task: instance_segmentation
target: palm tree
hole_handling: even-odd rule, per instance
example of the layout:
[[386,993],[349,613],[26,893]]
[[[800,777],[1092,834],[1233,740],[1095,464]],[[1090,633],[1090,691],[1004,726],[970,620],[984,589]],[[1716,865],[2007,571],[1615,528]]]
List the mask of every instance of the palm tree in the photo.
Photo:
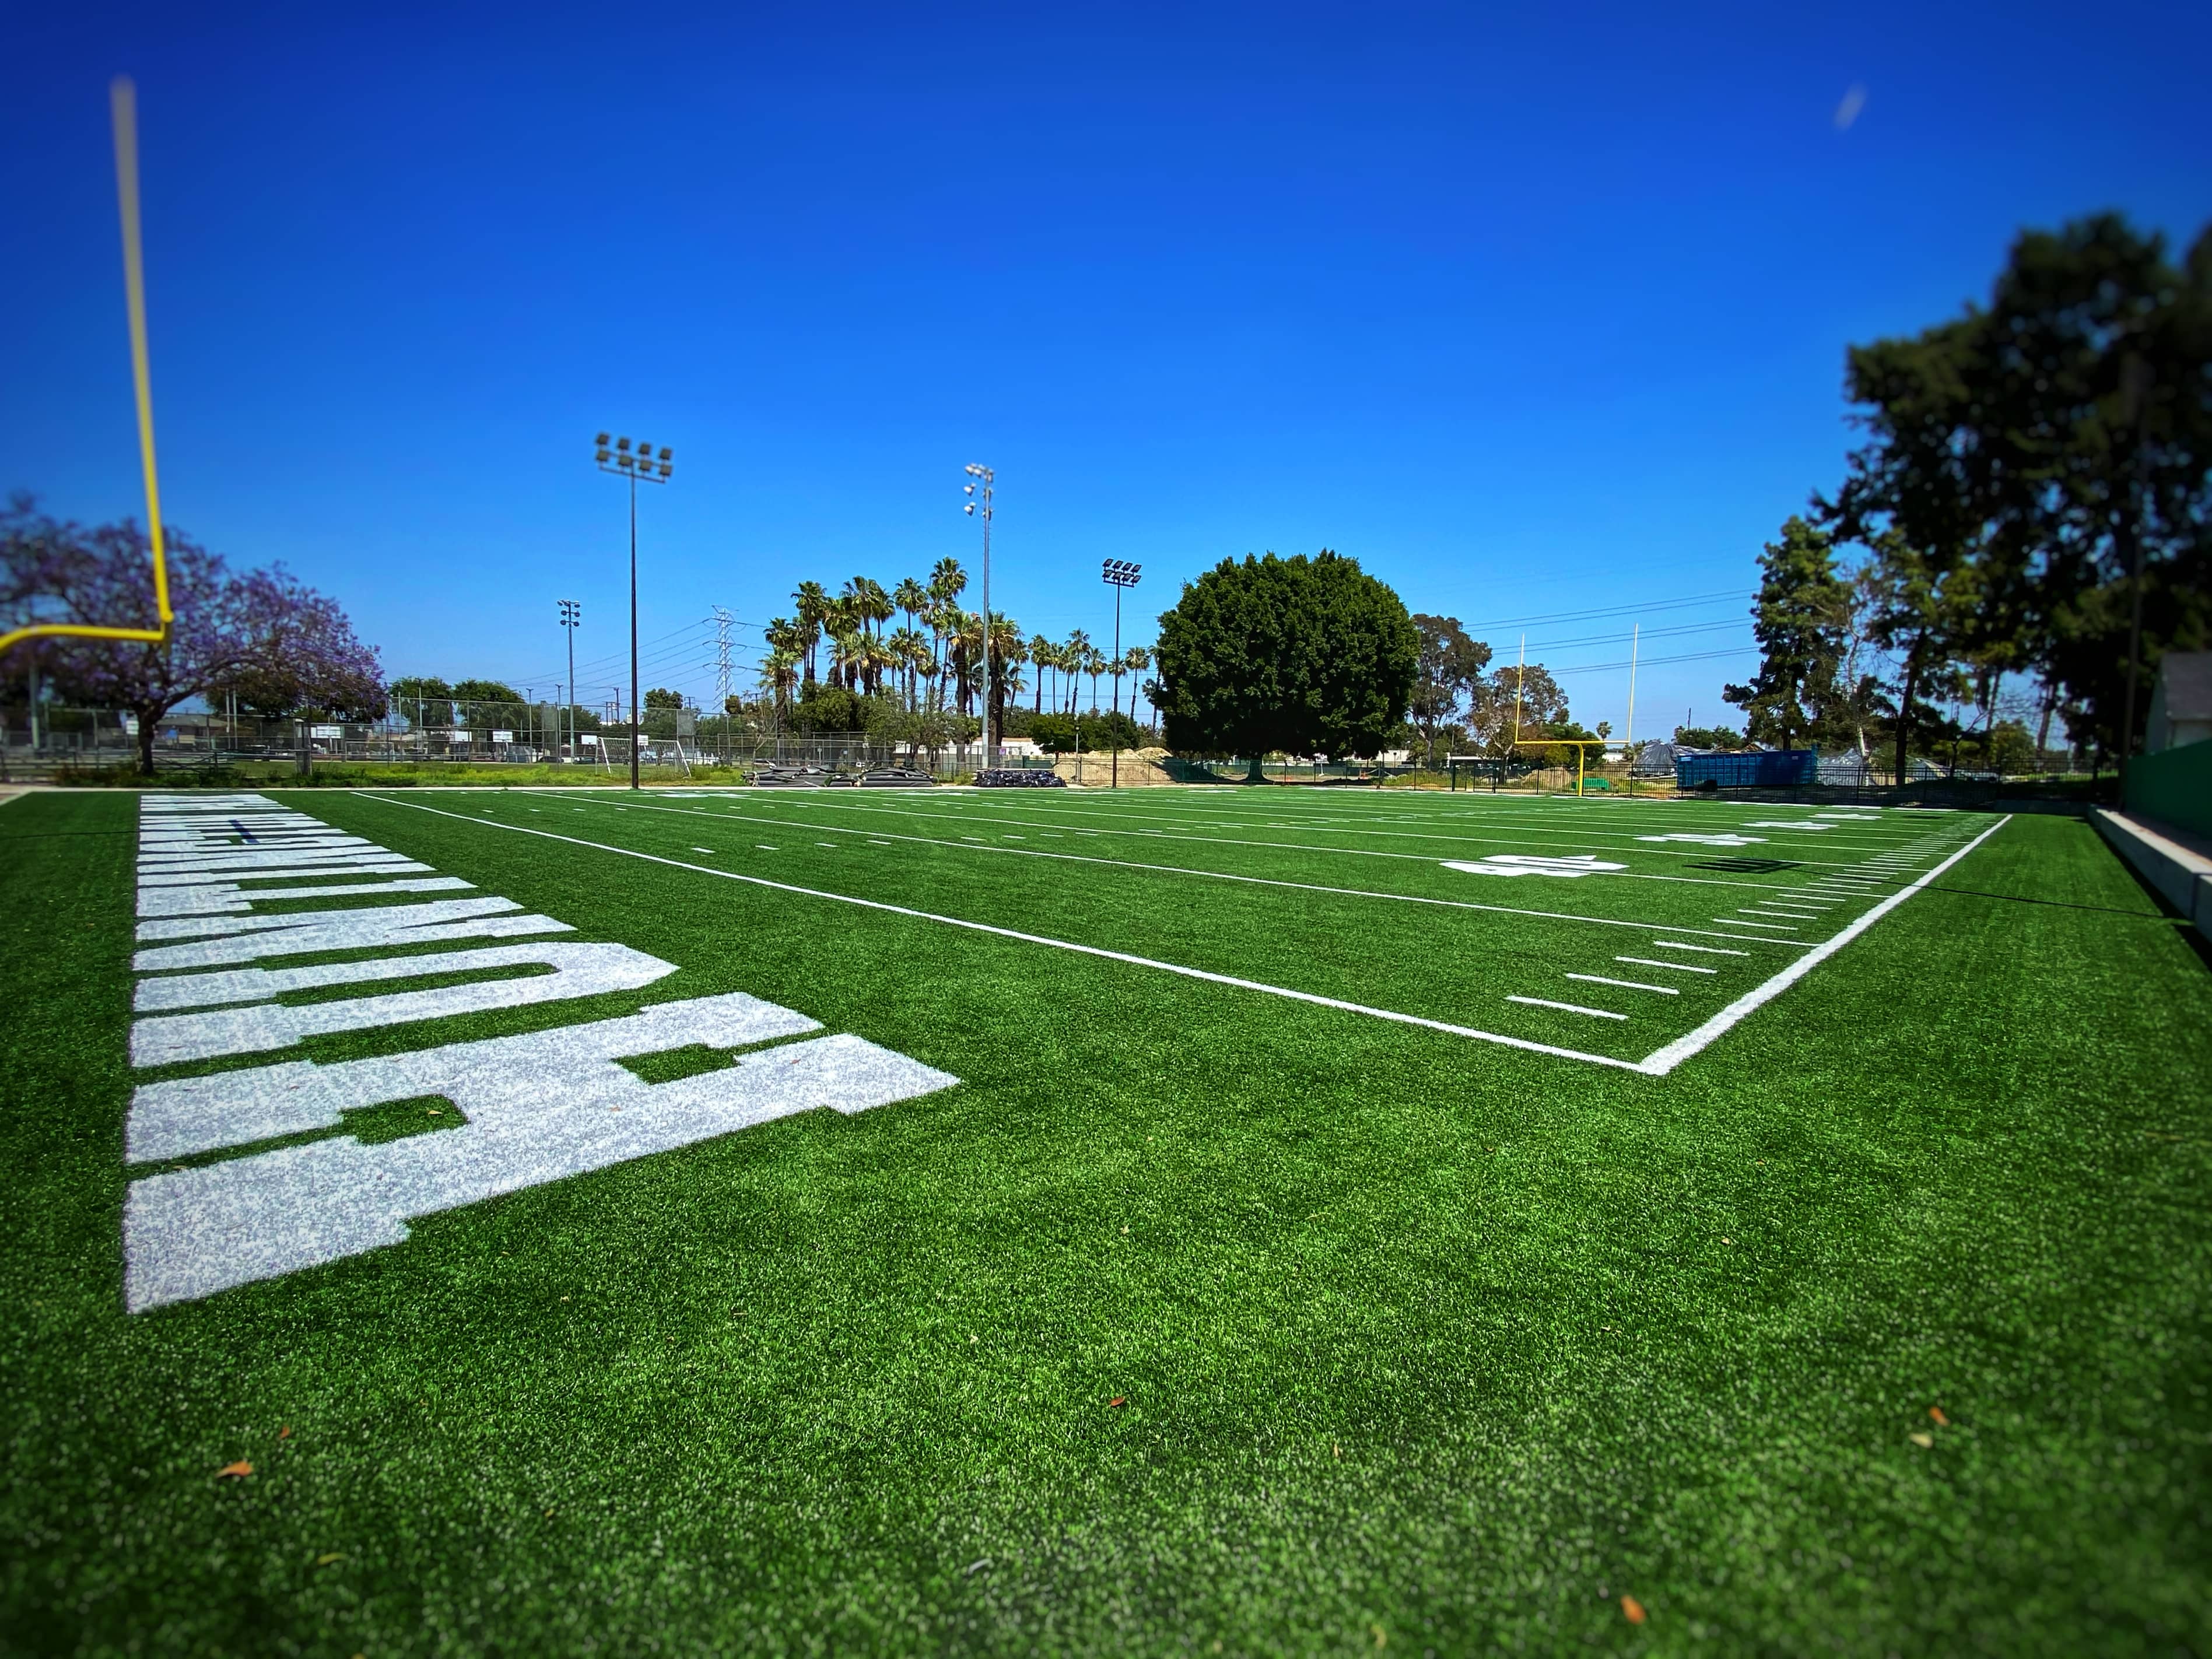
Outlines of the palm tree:
[[968,577],[957,561],[949,556],[939,560],[933,568],[928,587],[929,594],[941,605],[948,605],[956,601],[967,585]]
[[1066,712],[1073,718],[1075,714],[1077,688],[1075,677],[1081,672],[1085,653],[1091,649],[1091,640],[1084,630],[1079,629],[1072,631],[1067,640],[1060,648],[1058,665],[1069,678],[1070,689]]
[[1005,705],[1009,695],[1019,690],[1019,665],[1026,658],[1026,644],[1017,622],[1002,613],[995,613],[991,619],[990,654],[993,684],[990,690],[992,730],[1003,735]]
[[1033,713],[1041,714],[1046,670],[1053,661],[1054,649],[1048,637],[1041,632],[1030,639],[1029,645],[1029,659],[1037,671],[1035,681],[1035,702]]
[[845,585],[843,597],[849,617],[864,630],[889,619],[895,611],[892,602],[881,586],[872,579],[863,575],[850,579]]
[[898,629],[888,636],[887,646],[892,654],[892,665],[899,670],[904,702],[910,713],[915,707],[915,671],[919,649],[926,645],[922,636],[909,625]]
[[799,653],[793,650],[781,647],[772,650],[762,664],[759,678],[762,689],[771,694],[779,718],[787,713],[790,692],[798,684]]
[[901,580],[890,596],[891,602],[908,617],[908,629],[911,631],[917,617],[928,608],[931,599],[929,591],[910,576]]
[[[1147,647],[1132,647],[1124,654],[1116,670],[1117,674],[1124,671],[1134,674],[1142,673],[1152,665],[1152,652]],[[1133,685],[1131,714],[1133,720],[1139,688]],[[1118,709],[1118,684],[1116,689],[1116,706]]]
[[881,635],[864,636],[861,645],[861,664],[870,695],[881,695],[884,671],[897,667],[902,660],[901,654]]
[[1106,670],[1108,665],[1106,657],[1094,647],[1086,644],[1082,655],[1080,671],[1091,678],[1092,698],[1090,712],[1096,714],[1096,697],[1097,680]]
[[823,625],[831,601],[818,581],[801,581],[793,593],[800,647],[803,653],[805,684],[811,684],[816,678],[816,647],[822,635]]

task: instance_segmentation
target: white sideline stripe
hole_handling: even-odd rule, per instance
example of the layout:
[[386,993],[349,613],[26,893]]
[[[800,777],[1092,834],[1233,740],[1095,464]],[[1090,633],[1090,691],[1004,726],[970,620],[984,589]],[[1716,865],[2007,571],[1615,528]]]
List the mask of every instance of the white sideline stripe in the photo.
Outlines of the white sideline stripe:
[[536,836],[798,896],[817,898],[1088,956],[1475,1040],[1625,1070],[1639,1071],[1639,1063],[1547,1044],[1175,963],[861,897],[808,888],[751,875],[703,866],[637,850],[446,811],[426,804],[364,793],[367,798],[499,830]]
[[[969,836],[957,841],[933,836],[910,836],[885,831],[896,840],[918,845],[994,854],[1096,864],[1116,868],[1282,888],[1338,896],[1630,928],[1648,931],[1662,925],[1718,937],[1743,937],[1677,923],[1652,923],[1493,905],[1426,896],[1346,888],[1191,867],[1160,866],[1132,860],[990,845],[963,846]],[[664,806],[642,806],[633,810],[746,822],[740,814]],[[1799,941],[1760,939],[1757,942],[1784,948],[1808,948]],[[854,836],[866,836],[866,831],[815,825]]]
[[1564,976],[1571,979],[1623,988],[1630,988],[1669,995],[1680,995],[1678,988],[1652,985],[1571,971]]
[[1751,954],[1746,951],[1663,939],[1654,939],[1653,944],[1656,948],[1674,948],[1713,954],[1724,954],[1738,957],[1747,957]]
[[[1624,1021],[1629,1017],[1626,1014],[1544,999],[1518,995],[1509,995],[1505,1000],[1516,1003],[1555,1009],[1588,1016]],[[1633,1065],[1629,1069],[1640,1069]]]
[[1617,962],[1638,965],[1644,965],[1678,971],[1685,971],[1709,975],[1716,974],[1718,970],[1695,965],[1629,956],[1617,955],[1613,959]]
[[1732,1003],[1690,1033],[1653,1053],[1638,1068],[1652,1076],[1665,1075],[1683,1060],[1698,1054],[1753,1012],[1777,996],[1970,854],[2010,821],[2008,814],[1907,886],[1881,902],[1837,934],[1790,963],[1764,983]]

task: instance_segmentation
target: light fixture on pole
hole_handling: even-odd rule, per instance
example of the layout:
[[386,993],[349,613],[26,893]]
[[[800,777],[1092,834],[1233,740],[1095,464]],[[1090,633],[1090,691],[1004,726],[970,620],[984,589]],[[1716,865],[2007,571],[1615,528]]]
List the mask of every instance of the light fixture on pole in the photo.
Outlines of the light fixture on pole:
[[672,476],[672,451],[664,447],[656,453],[649,443],[640,441],[634,449],[628,435],[616,440],[611,452],[609,434],[602,431],[595,436],[595,462],[599,471],[629,479],[630,533],[630,695],[629,752],[632,790],[640,787],[636,575],[636,484],[639,481],[665,484]]
[[577,601],[563,599],[557,602],[560,608],[560,623],[568,642],[568,674],[565,717],[567,727],[564,757],[572,761],[574,757],[574,706],[576,693],[574,675],[574,632],[580,624],[580,605]]
[[979,513],[982,522],[981,638],[981,765],[979,771],[991,765],[991,662],[990,555],[991,523],[994,516],[994,471],[990,467],[970,463],[963,469],[972,481],[963,488],[969,498],[963,510],[972,518]]
[[1121,672],[1121,616],[1122,591],[1138,585],[1141,567],[1135,563],[1107,558],[1103,562],[1103,580],[1115,589],[1115,653],[1113,668],[1115,688],[1115,712],[1119,713],[1118,696],[1118,684]]

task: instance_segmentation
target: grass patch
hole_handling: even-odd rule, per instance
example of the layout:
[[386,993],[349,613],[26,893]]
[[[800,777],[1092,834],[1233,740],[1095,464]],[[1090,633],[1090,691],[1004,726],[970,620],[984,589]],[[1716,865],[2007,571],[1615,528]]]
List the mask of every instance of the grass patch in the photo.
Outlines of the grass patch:
[[[1668,1077],[1553,1057],[808,895],[832,892],[1423,1015],[1503,1026],[1509,994],[1589,971],[1632,981],[1652,938],[1713,940],[1716,986],[1674,998],[1572,981],[1633,1019],[1574,1042],[1633,1058],[1692,1028],[1792,957],[1715,921],[1907,853],[1923,872],[1994,819],[1899,813],[1897,830],[1751,829],[1796,809],[1227,790],[1097,799],[620,800],[502,793],[419,809],[338,793],[277,798],[538,911],[678,964],[647,991],[315,1039],[319,1060],[563,1025],[678,999],[746,990],[959,1076],[957,1089],[850,1117],[819,1111],[418,1220],[404,1243],[132,1318],[118,1297],[137,803],[120,794],[32,795],[5,807],[3,1213],[15,1247],[0,1264],[0,1392],[9,1402],[0,1626],[21,1650],[170,1650],[1262,1652],[1584,1650],[2171,1654],[2212,1649],[2203,1563],[2212,1554],[2212,976],[2179,928],[2079,821],[2022,817]],[[1765,835],[1781,872],[1690,871],[1700,848],[1640,835]],[[1502,853],[1621,864],[1602,878],[1475,877],[1443,867]],[[1824,938],[1875,900],[1816,909]]]

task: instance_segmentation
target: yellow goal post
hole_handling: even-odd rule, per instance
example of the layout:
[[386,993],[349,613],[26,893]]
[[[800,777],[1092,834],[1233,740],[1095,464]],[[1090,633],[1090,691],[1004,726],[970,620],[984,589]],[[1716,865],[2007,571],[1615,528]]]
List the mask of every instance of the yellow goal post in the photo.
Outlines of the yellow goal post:
[[161,626],[150,629],[67,623],[33,623],[0,634],[0,653],[27,639],[64,636],[160,643],[166,641],[173,617],[168,589],[158,489],[152,417],[140,218],[135,89],[128,76],[118,76],[110,89],[131,356],[156,609]]

